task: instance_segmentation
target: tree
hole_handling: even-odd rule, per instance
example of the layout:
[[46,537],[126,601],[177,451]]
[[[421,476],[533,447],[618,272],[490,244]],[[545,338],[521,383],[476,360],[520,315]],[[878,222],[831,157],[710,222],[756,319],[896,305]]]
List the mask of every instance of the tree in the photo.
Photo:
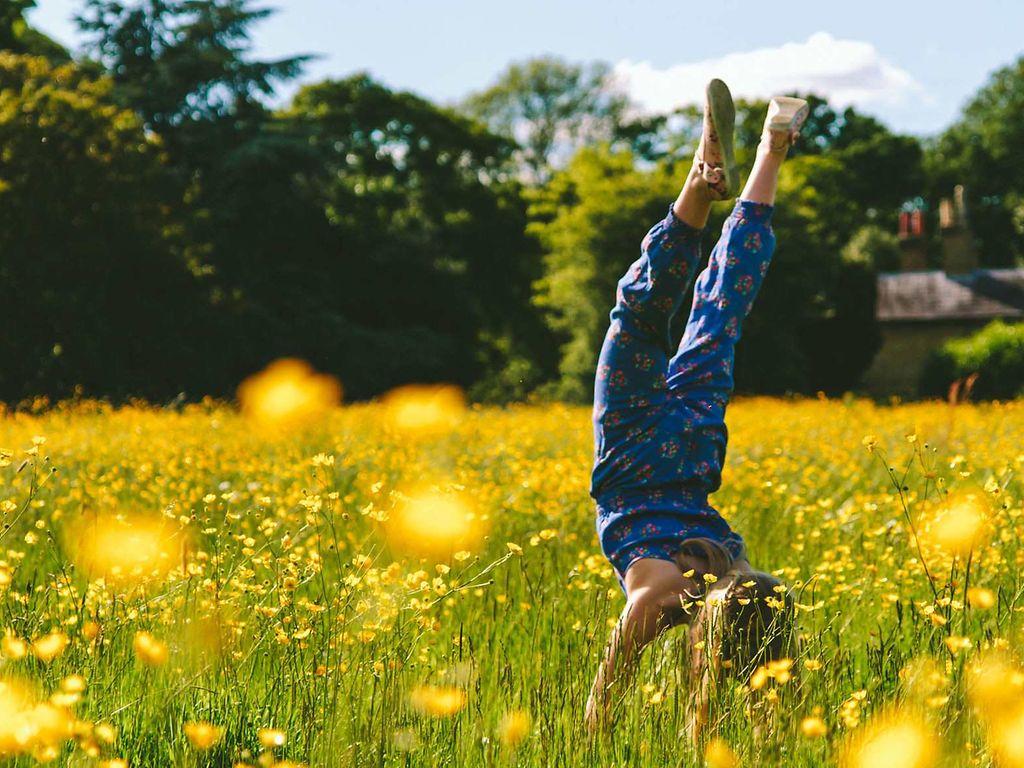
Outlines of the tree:
[[530,178],[543,182],[550,174],[550,170],[571,156],[579,146],[612,139],[628,104],[627,98],[614,87],[605,64],[576,65],[551,56],[511,64],[492,86],[467,98],[462,107],[468,114],[484,122],[496,133],[514,139],[522,147],[520,159]]
[[222,125],[228,141],[245,122],[261,122],[265,116],[262,100],[272,95],[277,84],[298,76],[309,56],[295,56],[266,61],[251,59],[251,27],[274,13],[270,9],[253,9],[249,0],[86,0],[85,9],[78,19],[80,27],[91,39],[91,50],[116,84],[119,98],[142,116],[145,126],[181,146],[208,157],[223,145],[223,141],[213,142],[209,126]]
[[[265,102],[278,84],[298,75],[308,57],[296,56],[275,60],[256,60],[251,54],[251,29],[273,11],[253,8],[250,0],[88,0],[78,22],[89,39],[89,52],[114,84],[113,97],[136,114],[148,132],[158,136],[168,159],[155,186],[170,214],[165,234],[181,258],[200,279],[209,302],[218,308],[219,322],[207,337],[204,391],[230,393],[240,377],[266,361],[267,355],[310,353],[311,312],[291,309],[306,306],[310,295],[321,290],[315,268],[322,260],[325,223],[323,213],[298,185],[298,177],[316,161],[303,136],[276,122]],[[309,356],[322,365],[322,356]]]
[[884,229],[875,224],[866,224],[858,230],[843,249],[843,262],[862,264],[878,272],[893,272],[899,270],[901,252],[897,235],[890,230]]
[[[5,287],[5,320],[0,331],[5,360],[0,376],[0,397],[14,399],[40,393],[67,395],[78,385],[91,394],[139,394],[160,398],[176,395],[194,360],[190,317],[203,321],[191,277],[161,242],[165,219],[153,182],[159,173],[160,146],[146,134],[136,115],[115,105],[109,80],[91,78],[73,63],[53,67],[46,59],[0,54],[0,277]],[[191,306],[191,315],[182,315],[181,306]]]
[[25,18],[27,11],[36,6],[36,0],[5,0],[0,6],[0,50],[12,53],[43,56],[56,63],[70,61],[69,53],[60,45],[28,24]]
[[[392,361],[388,374],[359,383],[365,394],[402,381],[449,379],[467,385],[487,379],[488,397],[503,399],[525,395],[536,373],[523,370],[523,360],[544,360],[543,331],[530,307],[530,286],[539,274],[538,252],[524,235],[525,215],[517,183],[508,178],[511,145],[476,122],[408,93],[392,91],[363,74],[301,88],[283,118],[306,134],[319,160],[319,171],[307,176],[311,191],[324,210],[336,243],[316,278],[331,287],[332,310],[374,333],[395,352],[414,330],[419,351],[407,350]],[[352,377],[372,377],[365,350],[350,362]],[[523,383],[510,380],[509,365],[527,378]]]
[[986,84],[964,108],[960,118],[929,147],[927,162],[931,198],[948,197],[955,184],[965,184],[970,223],[979,240],[982,263],[992,266],[1011,265],[1024,259],[1024,124],[1021,119],[1024,109],[1024,56],[1014,63],[995,72]]

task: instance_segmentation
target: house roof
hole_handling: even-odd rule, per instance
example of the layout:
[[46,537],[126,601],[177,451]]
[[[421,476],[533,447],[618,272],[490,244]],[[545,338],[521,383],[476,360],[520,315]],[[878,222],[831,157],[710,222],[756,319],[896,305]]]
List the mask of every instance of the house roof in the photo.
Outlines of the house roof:
[[1024,268],[1006,269],[980,269],[964,274],[951,275],[941,271],[923,271],[892,273],[883,273],[878,276],[878,288],[876,317],[881,322],[971,319],[1024,318]]

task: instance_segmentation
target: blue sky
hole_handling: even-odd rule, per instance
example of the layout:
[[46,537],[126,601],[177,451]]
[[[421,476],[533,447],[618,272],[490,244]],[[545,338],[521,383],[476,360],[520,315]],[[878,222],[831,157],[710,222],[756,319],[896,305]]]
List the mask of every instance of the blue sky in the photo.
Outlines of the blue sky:
[[[487,0],[269,0],[280,12],[255,30],[256,54],[269,57],[304,52],[322,55],[309,67],[305,81],[365,70],[391,86],[449,103],[490,83],[509,61],[550,53],[577,61],[605,60],[614,66],[622,84],[646,110],[656,111],[696,99],[707,76],[722,75],[738,95],[763,96],[777,90],[810,89],[874,114],[896,129],[921,134],[937,133],[955,117],[962,104],[992,71],[1024,54],[1024,3],[1019,0],[976,0],[969,4],[938,0],[859,0],[840,2],[721,0],[519,0],[501,3]],[[82,0],[40,0],[30,17],[33,23],[72,48],[80,42],[72,18]]]

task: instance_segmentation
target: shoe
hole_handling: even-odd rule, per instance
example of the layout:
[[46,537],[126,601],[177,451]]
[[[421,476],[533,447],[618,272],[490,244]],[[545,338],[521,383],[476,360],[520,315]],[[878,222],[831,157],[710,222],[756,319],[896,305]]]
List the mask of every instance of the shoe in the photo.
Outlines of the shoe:
[[808,102],[803,99],[791,97],[779,96],[771,98],[769,105],[761,141],[767,145],[771,153],[786,152],[799,135],[801,129],[809,114]]
[[739,185],[739,173],[735,163],[734,146],[735,107],[729,88],[722,80],[714,79],[707,84],[702,135],[694,159],[699,174],[707,184],[709,194],[713,200],[722,200],[732,196]]

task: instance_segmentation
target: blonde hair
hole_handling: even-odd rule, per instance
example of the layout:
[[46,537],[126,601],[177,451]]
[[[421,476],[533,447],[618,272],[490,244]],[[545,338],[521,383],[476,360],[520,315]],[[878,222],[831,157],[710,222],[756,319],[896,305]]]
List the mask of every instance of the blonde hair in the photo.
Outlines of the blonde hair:
[[757,666],[789,656],[792,651],[794,624],[794,601],[788,590],[780,579],[765,572],[754,571],[735,574],[732,582],[718,599],[709,599],[701,609],[694,623],[695,633],[705,636],[709,641],[706,653],[714,654],[716,661],[729,662],[724,666],[738,674],[752,671]]
[[702,557],[708,564],[707,572],[721,578],[732,568],[733,558],[721,544],[711,539],[702,537],[686,539],[677,551],[675,557],[676,564],[683,570],[688,570],[689,564],[685,558],[695,556]]

